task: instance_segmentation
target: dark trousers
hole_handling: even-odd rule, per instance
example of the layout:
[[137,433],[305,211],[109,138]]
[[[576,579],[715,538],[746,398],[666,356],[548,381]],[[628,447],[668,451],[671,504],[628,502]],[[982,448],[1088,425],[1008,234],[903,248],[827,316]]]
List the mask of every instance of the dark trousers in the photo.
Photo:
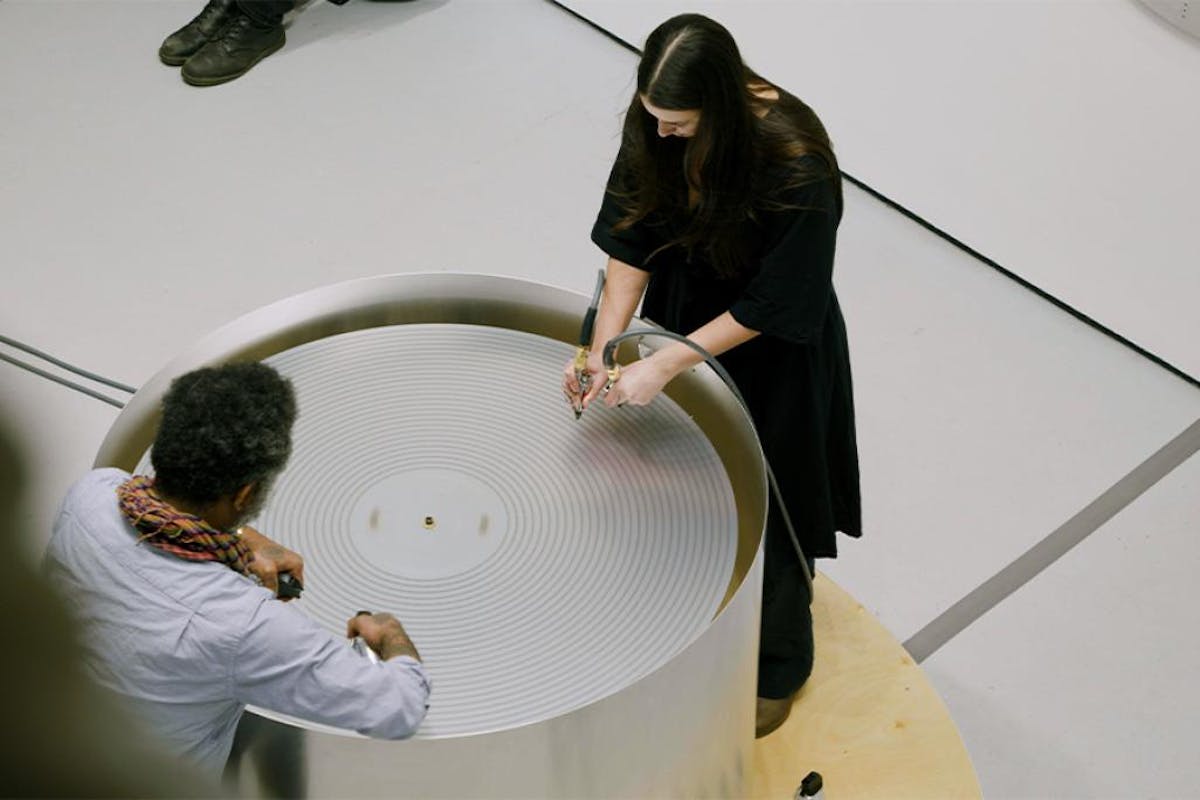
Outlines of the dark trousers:
[[[814,653],[813,622],[811,611],[811,598],[797,553],[783,524],[769,524],[764,547],[764,573],[757,695],[761,697],[775,699],[787,697],[800,688],[812,673]],[[809,558],[810,573],[815,574],[814,560]]]
[[236,0],[236,4],[241,12],[261,25],[268,25],[273,26],[281,24],[283,16],[296,6],[296,0]]

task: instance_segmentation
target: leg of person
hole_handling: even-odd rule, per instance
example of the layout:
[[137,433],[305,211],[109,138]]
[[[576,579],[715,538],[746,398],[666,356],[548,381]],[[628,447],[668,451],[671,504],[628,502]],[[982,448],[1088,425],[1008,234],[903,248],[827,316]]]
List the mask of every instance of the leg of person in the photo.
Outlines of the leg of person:
[[184,80],[191,85],[210,86],[227,82],[243,75],[262,59],[283,47],[286,37],[282,21],[284,14],[295,6],[295,0],[234,0],[234,15],[216,38],[206,44],[184,63],[181,73]]
[[170,66],[181,66],[211,40],[215,39],[227,23],[236,13],[235,0],[209,0],[201,12],[188,23],[168,36],[160,46],[159,55],[161,61]]
[[[763,600],[761,622],[756,723],[756,737],[765,736],[779,727],[788,718],[794,696],[811,674],[814,655],[813,624],[811,610],[811,598],[802,568],[786,531],[779,531],[779,526],[769,526],[765,548]],[[811,572],[813,568],[813,559],[807,559]]]
[[235,0],[237,7],[245,14],[253,18],[261,25],[281,26],[284,15],[295,8],[298,0]]

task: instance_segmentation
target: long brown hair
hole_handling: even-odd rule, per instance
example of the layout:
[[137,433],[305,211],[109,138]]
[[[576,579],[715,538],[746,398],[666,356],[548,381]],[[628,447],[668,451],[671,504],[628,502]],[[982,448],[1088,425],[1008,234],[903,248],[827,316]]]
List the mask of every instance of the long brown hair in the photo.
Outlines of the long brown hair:
[[[687,215],[680,234],[663,247],[684,246],[690,255],[702,251],[719,275],[734,276],[747,267],[746,222],[754,219],[756,212],[780,202],[764,194],[761,182],[765,169],[776,164],[788,166],[784,189],[838,175],[836,158],[822,123],[808,106],[764,80],[745,65],[730,33],[718,23],[699,14],[682,14],[664,22],[648,36],[637,72],[637,87],[624,120],[621,154],[614,193],[625,214],[615,227],[623,230],[653,216]],[[657,136],[656,120],[643,108],[642,99],[665,110],[701,111],[696,134],[686,139]],[[757,91],[774,88],[780,94],[768,114]],[[799,158],[806,154],[817,155],[819,161]],[[835,181],[836,188],[840,200],[840,181]]]

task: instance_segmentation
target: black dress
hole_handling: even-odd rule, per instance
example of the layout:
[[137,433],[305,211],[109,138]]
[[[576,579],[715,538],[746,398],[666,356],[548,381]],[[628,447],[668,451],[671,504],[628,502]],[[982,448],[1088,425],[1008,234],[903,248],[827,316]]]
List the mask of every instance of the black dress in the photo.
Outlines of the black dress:
[[[625,230],[613,231],[623,212],[612,192],[619,166],[615,168],[592,234],[593,241],[612,258],[651,273],[641,315],[670,330],[687,335],[727,311],[741,324],[762,334],[718,357],[745,397],[806,557],[836,557],[836,531],[855,537],[861,536],[861,510],[852,385],[846,329],[831,279],[838,223],[842,214],[838,174],[787,189],[788,165],[778,165],[759,176],[758,189],[777,202],[761,209],[743,231],[753,254],[747,274],[730,279],[720,277],[697,251],[690,257],[682,246],[663,247],[679,233],[686,222],[653,216]],[[812,639],[809,600],[794,550],[773,500],[767,530],[759,688],[760,697],[785,697],[797,688],[811,671]]]

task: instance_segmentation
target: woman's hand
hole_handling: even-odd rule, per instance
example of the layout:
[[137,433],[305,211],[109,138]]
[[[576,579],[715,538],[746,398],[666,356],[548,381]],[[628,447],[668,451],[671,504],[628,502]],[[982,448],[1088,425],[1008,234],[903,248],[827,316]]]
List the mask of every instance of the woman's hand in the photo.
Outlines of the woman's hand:
[[[304,582],[303,572],[304,560],[299,554],[284,547],[250,526],[243,526],[238,529],[242,539],[255,556],[248,566],[249,570],[259,579],[263,586],[278,595],[279,584],[278,577],[280,573],[290,573],[302,586]],[[286,600],[292,598],[280,598]]]
[[603,401],[610,407],[629,405],[642,406],[649,404],[677,374],[657,354],[622,367],[618,379]]
[[575,360],[571,359],[564,367],[562,385],[563,393],[573,410],[579,410],[586,409],[602,388],[607,378],[600,355],[594,352],[589,355],[584,373],[591,378],[585,393],[575,373]]
[[610,257],[606,266],[606,281],[596,318],[591,347],[585,371],[590,378],[590,384],[585,393],[576,378],[573,360],[567,363],[563,373],[562,390],[569,404],[577,411],[587,408],[599,395],[607,379],[607,374],[603,367],[601,355],[604,345],[611,339],[626,329],[644,293],[651,274]]

